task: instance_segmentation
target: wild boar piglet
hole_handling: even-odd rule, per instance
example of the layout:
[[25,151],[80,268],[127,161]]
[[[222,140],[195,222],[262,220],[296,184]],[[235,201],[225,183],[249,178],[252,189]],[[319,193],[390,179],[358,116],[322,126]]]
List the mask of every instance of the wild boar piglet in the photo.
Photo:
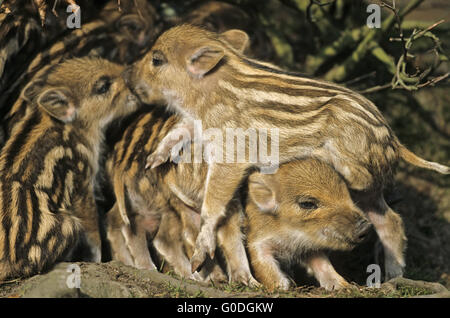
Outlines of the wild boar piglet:
[[[292,285],[291,280],[283,270],[281,264],[288,267],[300,263],[317,279],[321,286],[329,290],[334,290],[349,286],[345,279],[337,273],[325,253],[335,250],[350,250],[364,240],[372,226],[364,214],[354,203],[343,178],[329,165],[317,160],[308,158],[285,163],[273,174],[264,174],[260,172],[251,173],[246,183],[242,185],[242,196],[245,192],[247,197],[235,198],[232,211],[218,227],[218,245],[224,256],[226,266],[232,269],[243,268],[242,264],[246,262],[245,258],[236,258],[241,252],[239,242],[246,241],[251,268],[257,280],[270,289],[287,289]],[[178,172],[178,178],[167,178],[167,185],[183,204],[173,205],[180,215],[186,214],[185,218],[189,219],[194,210],[200,210],[200,205],[195,203],[195,196],[186,184],[193,179],[186,178],[186,163],[171,169]],[[200,223],[190,223],[182,229],[184,233],[193,233],[195,239],[200,229]],[[236,208],[238,202],[243,202],[244,208]],[[183,253],[176,258],[186,258]],[[182,170],[185,178],[180,178]],[[192,245],[191,239],[186,245]],[[176,202],[172,197],[171,202]]]
[[284,262],[288,266],[300,261],[318,281],[322,287],[332,291],[349,285],[333,268],[325,253],[331,250],[350,250],[363,240],[372,226],[363,213],[353,202],[345,182],[330,165],[313,159],[302,159],[283,164],[275,174],[252,173],[248,180],[248,197],[245,211],[248,224],[244,233],[247,238],[249,257],[256,279],[267,287],[286,289],[291,285],[291,281],[280,267],[280,262]]
[[33,275],[50,267],[57,261],[68,260],[77,246],[85,246],[81,254],[82,259],[100,262],[101,258],[101,246],[94,192],[105,128],[114,119],[128,114],[138,108],[137,100],[127,87],[122,77],[124,67],[98,58],[85,58],[68,60],[52,67],[44,74],[30,82],[22,92],[21,102],[25,104],[21,118],[12,128],[11,134],[0,154],[0,280],[8,277]]
[[[198,280],[217,281],[227,278],[216,262],[208,262],[199,273],[192,274],[188,256],[192,255],[196,237],[200,223],[200,216],[192,208],[201,206],[207,169],[205,163],[193,164],[168,164],[152,170],[144,169],[147,155],[153,152],[170,129],[179,122],[179,117],[166,111],[161,107],[155,107],[150,111],[132,117],[108,158],[106,168],[117,202],[107,214],[106,223],[107,238],[111,248],[113,258],[121,261],[126,264],[137,268],[153,270],[157,269],[157,260],[153,260],[149,251],[149,246],[153,246],[160,258],[181,276]],[[242,241],[237,237],[242,253],[238,254],[240,258],[235,267],[231,266],[228,270],[230,281],[246,283],[253,281]],[[182,201],[171,191],[174,189],[181,189],[176,193],[186,193]],[[188,196],[192,207],[190,208],[183,204]]]

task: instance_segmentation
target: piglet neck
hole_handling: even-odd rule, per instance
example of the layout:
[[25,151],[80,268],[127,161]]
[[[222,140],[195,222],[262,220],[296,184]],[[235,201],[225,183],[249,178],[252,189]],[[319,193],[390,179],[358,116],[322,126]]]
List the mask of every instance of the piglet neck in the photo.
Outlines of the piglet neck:
[[105,127],[102,127],[99,122],[93,123],[88,123],[78,122],[76,125],[77,130],[84,140],[86,145],[89,149],[91,153],[90,160],[93,166],[97,166],[100,159],[101,151],[103,147],[105,138],[104,135]]
[[202,85],[203,83],[193,89],[189,91],[189,93],[180,95],[180,98],[173,103],[171,108],[173,109],[185,117],[188,117],[196,119],[203,119],[208,112],[217,102],[218,91],[216,85],[212,86],[208,85]]

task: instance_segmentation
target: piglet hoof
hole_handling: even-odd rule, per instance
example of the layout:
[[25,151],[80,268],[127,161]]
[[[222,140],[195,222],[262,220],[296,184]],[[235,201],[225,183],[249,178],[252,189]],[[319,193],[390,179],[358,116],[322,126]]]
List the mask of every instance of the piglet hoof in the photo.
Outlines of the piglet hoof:
[[204,279],[200,274],[200,273],[196,271],[197,272],[194,272],[188,276],[188,278],[194,281],[203,282],[204,280]]
[[248,271],[242,270],[244,271],[236,272],[232,273],[230,283],[240,283],[246,286],[248,286],[252,288],[256,288],[261,286],[261,285]]
[[216,246],[216,242],[215,233],[212,227],[207,224],[204,224],[201,229],[197,237],[196,242],[194,253],[191,259],[191,263],[192,271],[193,272],[199,268],[205,261],[208,253],[212,261],[214,257]]
[[349,283],[344,279],[341,277],[337,278],[334,278],[321,283],[320,285],[328,291],[335,291],[345,289],[350,289],[354,287],[354,286]]
[[206,253],[196,250],[195,251],[191,259],[191,269],[192,273],[196,272],[203,263],[205,262],[206,258]]
[[248,286],[252,288],[260,288],[262,286],[255,278],[251,277],[248,281]]
[[251,288],[260,288],[262,286],[255,278],[251,277],[250,277],[246,280],[241,281],[239,282]]
[[395,278],[402,277],[403,277],[403,268],[401,265],[397,264],[386,264],[385,269],[385,281],[388,281]]
[[224,272],[221,270],[214,269],[210,274],[205,277],[205,282],[209,283],[211,282],[215,284],[226,283],[228,279]]
[[173,146],[170,152],[170,161],[175,163],[178,164],[182,159],[181,155],[184,145],[183,143],[178,143],[177,145]]
[[285,277],[281,279],[280,280],[277,285],[275,289],[283,291],[288,291],[291,286],[291,281],[287,278]]
[[166,162],[167,162],[168,158],[168,156],[165,156],[157,152],[155,152],[147,157],[145,169],[149,169],[149,168],[153,169],[161,165]]

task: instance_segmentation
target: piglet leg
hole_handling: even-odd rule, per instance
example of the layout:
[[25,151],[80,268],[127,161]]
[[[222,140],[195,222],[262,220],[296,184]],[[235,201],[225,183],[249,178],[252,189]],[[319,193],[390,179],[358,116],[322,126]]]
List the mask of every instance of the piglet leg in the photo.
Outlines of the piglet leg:
[[191,261],[193,273],[205,260],[208,253],[213,260],[216,247],[216,237],[218,224],[226,215],[227,205],[233,197],[235,192],[238,188],[248,165],[242,164],[225,164],[213,163],[209,165],[206,185],[205,183],[205,193],[201,211],[201,215],[203,222],[198,236],[196,240],[196,247]]
[[320,284],[320,286],[330,291],[348,287],[351,286],[344,278],[337,273],[328,258],[324,253],[316,253],[310,256],[304,261],[308,268],[308,272],[311,272]]
[[251,260],[251,264],[257,280],[270,290],[279,289],[284,290],[288,290],[291,284],[290,280],[281,270],[278,262],[274,256],[274,249],[269,242],[264,241],[255,243],[249,245],[249,255]]

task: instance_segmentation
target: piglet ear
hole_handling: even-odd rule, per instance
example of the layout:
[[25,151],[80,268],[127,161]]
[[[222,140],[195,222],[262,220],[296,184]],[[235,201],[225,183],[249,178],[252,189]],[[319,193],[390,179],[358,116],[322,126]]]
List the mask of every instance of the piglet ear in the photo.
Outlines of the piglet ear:
[[249,43],[250,41],[249,37],[247,33],[241,30],[237,29],[231,29],[220,34],[221,39],[222,39],[230,44],[233,48],[242,53],[249,47]]
[[208,46],[204,46],[194,51],[194,53],[189,55],[187,59],[187,69],[190,74],[194,77],[201,78],[210,71],[221,61],[224,56],[224,49],[218,46],[210,45]]
[[260,173],[253,173],[249,178],[248,184],[249,190],[248,192],[250,200],[255,204],[261,212],[268,213],[275,213],[278,208],[278,201],[276,193],[276,189],[275,180],[273,180],[273,175],[268,175]]
[[44,82],[40,80],[34,80],[26,85],[24,89],[22,90],[21,95],[22,99],[23,99],[28,102],[32,102],[42,90],[44,86]]
[[38,98],[38,105],[44,109],[51,116],[65,123],[72,122],[75,118],[76,114],[76,110],[73,102],[70,96],[70,91],[66,88],[51,88],[41,93]]

